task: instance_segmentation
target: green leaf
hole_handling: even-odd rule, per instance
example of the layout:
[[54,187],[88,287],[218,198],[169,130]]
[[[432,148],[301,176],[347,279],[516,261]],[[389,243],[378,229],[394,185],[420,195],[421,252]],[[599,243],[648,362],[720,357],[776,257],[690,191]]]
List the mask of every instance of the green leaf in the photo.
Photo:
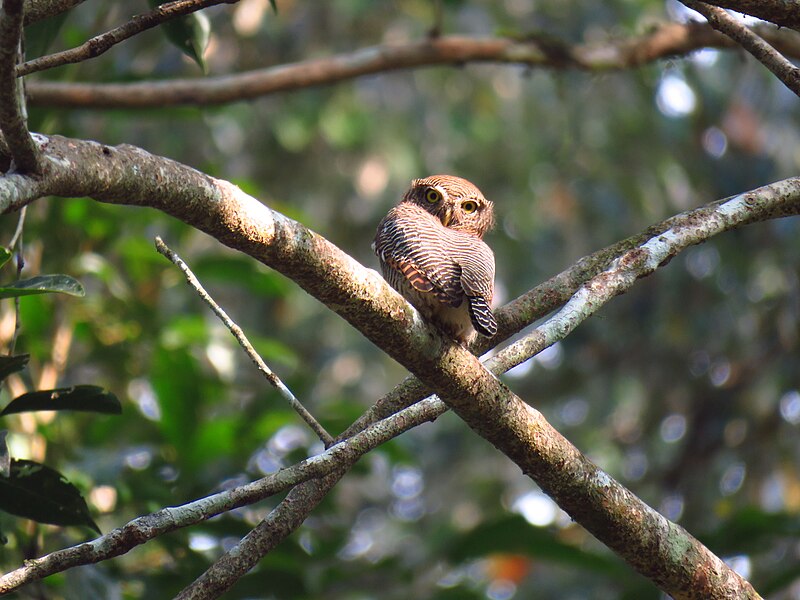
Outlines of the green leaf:
[[0,430],[0,476],[7,478],[10,476],[10,456],[6,440],[8,432],[7,430]]
[[[175,18],[165,22],[161,26],[168,39],[184,53],[195,61],[205,74],[207,70],[203,55],[208,45],[210,34],[210,23],[207,17],[198,11],[185,16]],[[154,8],[162,4],[164,0],[149,0],[150,7]]]
[[21,280],[0,287],[0,299],[47,293],[53,293],[58,292],[81,297],[85,295],[85,291],[81,283],[75,279],[69,276],[60,274],[38,276],[25,280]]
[[63,526],[70,525],[85,525],[100,533],[102,533],[91,517],[87,506],[78,489],[57,471],[42,464],[27,460],[11,460],[10,477],[0,479],[0,510],[38,522]]
[[8,248],[4,247],[0,247],[0,267],[4,266],[11,258],[13,254]]
[[276,15],[278,14],[278,10],[276,2],[276,0],[269,0],[271,8]]
[[0,356],[0,382],[11,374],[22,370],[28,363],[30,358],[30,354],[20,354],[22,355],[6,356]]
[[102,387],[91,385],[78,385],[72,387],[47,390],[41,390],[24,394],[12,400],[0,414],[0,416],[22,412],[46,410],[68,410],[92,412],[111,414],[120,414],[122,410],[119,400],[113,393],[105,391]]

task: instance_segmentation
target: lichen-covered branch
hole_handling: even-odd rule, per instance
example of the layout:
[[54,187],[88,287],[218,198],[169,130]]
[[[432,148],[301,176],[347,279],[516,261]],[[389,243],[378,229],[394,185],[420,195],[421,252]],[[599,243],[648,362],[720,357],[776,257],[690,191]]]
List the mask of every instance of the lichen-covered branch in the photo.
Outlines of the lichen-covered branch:
[[[322,237],[257,202],[230,184],[129,146],[109,147],[91,142],[39,136],[48,162],[48,176],[38,178],[15,175],[0,178],[0,211],[13,210],[45,194],[89,196],[105,202],[154,207],[170,214],[286,274],[353,325],[430,387],[474,429],[519,465],[574,518],[664,590],[677,598],[757,597],[750,586],[687,533],[661,517],[591,463],[545,421],[539,413],[521,401],[481,365],[474,355],[438,335],[373,271],[364,268]],[[584,313],[589,313],[683,248],[726,230],[746,223],[800,213],[800,180],[790,179],[678,217],[666,230],[654,232],[649,240],[625,252],[607,270],[590,280],[560,314],[556,324],[566,333]],[[670,553],[669,548],[684,548],[680,557]]]
[[789,27],[795,29],[800,29],[800,4],[783,0],[707,0],[705,3],[756,17],[783,27]]
[[23,20],[23,0],[3,0],[0,9],[0,131],[17,170],[30,173],[38,173],[41,167],[39,150],[33,142],[26,126],[22,102],[24,98],[20,87],[22,83],[16,79],[15,72],[22,34]]
[[[33,81],[27,87],[30,105],[72,108],[142,108],[187,105],[196,106],[220,104],[250,99],[280,92],[330,84],[367,75],[428,66],[458,66],[478,62],[488,62],[524,65],[532,68],[577,69],[595,72],[635,68],[667,57],[682,56],[703,47],[725,48],[738,47],[735,43],[706,24],[665,24],[640,37],[602,43],[571,45],[564,43],[556,51],[552,42],[540,43],[535,35],[519,39],[445,36],[404,44],[377,46],[335,56],[270,67],[238,74],[200,79],[180,79],[119,84],[93,84]],[[761,36],[787,56],[800,57],[800,38],[794,31],[779,31],[770,26],[755,28]]]
[[768,43],[723,9],[698,0],[680,0],[688,7],[702,14],[715,29],[723,33],[739,44],[768,69],[791,90],[800,97],[800,70]]

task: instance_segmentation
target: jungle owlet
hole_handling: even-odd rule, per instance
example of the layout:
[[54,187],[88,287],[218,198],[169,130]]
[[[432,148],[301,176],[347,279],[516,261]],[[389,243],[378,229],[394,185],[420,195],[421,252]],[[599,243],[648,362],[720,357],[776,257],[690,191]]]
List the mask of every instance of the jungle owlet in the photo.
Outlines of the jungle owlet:
[[493,296],[495,265],[493,252],[482,240],[483,235],[494,225],[493,206],[471,182],[455,176],[435,175],[414,181],[400,203],[392,209],[379,224],[373,247],[379,258],[384,278],[426,318],[460,343],[468,344],[476,338],[476,331],[486,336],[495,335],[498,326],[490,307]]

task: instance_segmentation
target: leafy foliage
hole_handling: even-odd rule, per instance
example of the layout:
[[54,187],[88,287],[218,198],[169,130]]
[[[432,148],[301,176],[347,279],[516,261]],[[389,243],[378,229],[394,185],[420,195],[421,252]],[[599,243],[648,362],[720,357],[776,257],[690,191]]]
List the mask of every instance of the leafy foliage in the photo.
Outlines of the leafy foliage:
[[[164,22],[161,26],[167,38],[185,54],[195,61],[205,74],[207,69],[203,55],[208,45],[210,34],[210,23],[206,15],[201,12],[196,12]],[[154,8],[162,4],[161,0],[149,0],[150,7]]]
[[102,387],[91,385],[79,385],[71,387],[30,392],[17,397],[0,412],[0,416],[23,412],[47,410],[61,411],[68,410],[94,412],[112,414],[119,414],[123,411],[121,405],[115,394],[105,391]]
[[[90,516],[88,508],[78,489],[59,472],[41,463],[24,459],[12,459],[7,443],[7,431],[3,429],[0,433],[0,510],[39,522],[57,525],[86,525],[100,533],[99,529]],[[0,412],[0,416],[32,411],[51,410],[73,410],[117,414],[121,413],[121,405],[115,395],[98,386],[90,385],[77,385],[72,387],[38,391],[22,394],[13,400]],[[65,275],[45,275],[17,281],[0,288],[0,299],[52,293],[64,293],[74,296],[85,296],[84,288],[76,279]],[[24,369],[29,364],[30,354],[0,357],[0,381]],[[6,262],[12,253],[5,249],[0,261]],[[3,544],[8,541],[3,535]]]
[[[495,201],[499,225],[488,241],[497,254],[499,301],[509,300],[583,256],[681,210],[797,173],[799,106],[760,66],[734,53],[706,51],[626,72],[593,74],[481,64],[397,72],[205,110],[34,111],[33,118],[64,135],[132,143],[232,181],[283,213],[311,227],[369,266],[377,265],[369,247],[375,226],[413,178],[438,171],[465,175]],[[59,325],[75,334],[61,381],[94,381],[119,392],[126,409],[112,427],[93,415],[62,413],[25,435],[47,438],[47,461],[89,490],[115,490],[116,503],[91,509],[105,530],[131,518],[269,473],[316,449],[314,439],[261,380],[220,326],[152,249],[153,234],[167,238],[248,334],[289,387],[335,433],[406,375],[399,367],[292,283],[161,214],[77,200],[37,203],[25,226],[26,244],[46,272],[74,272],[90,292],[84,301],[67,304],[47,295],[24,298],[18,347],[37,370],[50,359]],[[761,593],[787,598],[799,575],[794,540],[800,501],[800,418],[797,255],[800,224],[788,219],[724,235],[686,253],[618,299],[554,349],[503,378],[586,454],[663,513],[698,535],[723,557],[739,559]],[[484,598],[510,579],[517,597],[661,597],[650,583],[620,574],[618,562],[547,502],[527,509],[524,500],[539,491],[449,414],[374,452],[353,470],[306,524],[228,595],[232,598],[272,594],[276,597]],[[206,55],[212,73],[238,72],[428,35],[435,17],[435,2],[282,3],[280,12],[248,20],[239,6],[208,12],[216,43]],[[657,2],[517,2],[444,1],[443,33],[486,35],[502,30],[518,38],[542,29],[563,42],[631,35],[681,12]],[[275,498],[158,541],[103,572],[148,597],[171,597],[276,504]],[[159,36],[145,34],[63,74],[72,80],[95,81],[184,78],[197,74]],[[74,8],[56,41],[66,47],[83,41],[120,15],[120,2]],[[10,540],[4,568],[17,567],[26,534],[2,524]],[[81,539],[69,529],[45,540],[47,551]],[[0,362],[5,377],[23,368],[24,355]],[[174,39],[184,52],[193,33],[186,29]],[[7,220],[0,231],[9,240],[16,223]],[[8,419],[16,438],[22,426]],[[193,49],[197,61],[207,46]]]
[[69,276],[65,275],[44,275],[16,281],[12,283],[6,284],[0,287],[0,299],[19,297],[30,295],[59,292],[75,296],[84,296],[85,292],[80,282]]
[[22,355],[8,356],[0,356],[0,382],[13,373],[20,371],[26,367],[31,356],[27,354]]
[[60,473],[44,465],[28,460],[11,459],[9,477],[0,477],[0,509],[12,514],[34,520],[38,522],[59,525],[86,525],[100,534],[100,530],[91,517],[86,504],[78,489],[63,478]]

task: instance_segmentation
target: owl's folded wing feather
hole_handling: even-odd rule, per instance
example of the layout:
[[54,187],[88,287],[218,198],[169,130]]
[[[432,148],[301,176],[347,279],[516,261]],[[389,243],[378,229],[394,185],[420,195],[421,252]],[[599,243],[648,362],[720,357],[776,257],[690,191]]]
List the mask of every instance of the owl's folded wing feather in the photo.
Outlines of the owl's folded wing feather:
[[421,210],[420,220],[392,218],[392,211],[380,226],[373,246],[382,263],[395,273],[384,272],[385,277],[396,288],[395,274],[400,274],[419,292],[435,294],[439,301],[450,306],[457,307],[463,302],[463,291],[461,285],[461,266],[454,260],[446,246],[446,240],[440,236],[443,229],[431,227],[425,220],[433,218],[427,213]]
[[463,292],[468,297],[470,317],[473,325],[478,332],[486,336],[493,336],[497,330],[497,323],[490,306],[493,298],[494,273],[495,269],[494,256],[491,249],[482,241],[472,237],[469,251],[462,254],[459,258],[461,269],[461,276],[460,281]]

